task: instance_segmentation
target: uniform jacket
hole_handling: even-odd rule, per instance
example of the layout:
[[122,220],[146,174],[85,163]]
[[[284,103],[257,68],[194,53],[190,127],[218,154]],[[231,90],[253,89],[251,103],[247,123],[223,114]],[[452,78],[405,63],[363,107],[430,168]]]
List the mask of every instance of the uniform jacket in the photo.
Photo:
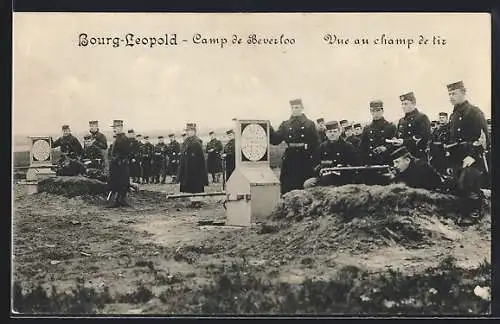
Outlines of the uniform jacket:
[[226,176],[228,180],[235,168],[235,139],[233,138],[228,141],[225,146],[223,152],[225,155],[225,160]]
[[426,161],[419,159],[412,159],[408,168],[403,172],[398,174],[393,181],[405,183],[409,187],[426,189],[430,190],[437,189],[441,188],[442,184],[440,176],[432,169]]
[[60,147],[62,153],[74,153],[78,156],[80,156],[83,150],[83,148],[81,144],[78,139],[71,134],[68,135],[59,137],[59,138],[52,143],[52,148]]
[[[221,170],[221,154],[224,148],[220,140],[214,138],[208,142],[206,146],[207,158],[207,168],[209,173],[213,173],[220,172]],[[212,148],[214,151],[209,152]]]
[[178,161],[180,157],[181,147],[179,143],[175,140],[174,140],[170,142],[167,147],[167,154],[171,163],[176,163],[172,161]]
[[[364,128],[361,137],[359,150],[361,159],[363,163],[368,165],[387,164],[391,162],[390,154],[392,149],[391,145],[385,142],[386,139],[392,139],[396,134],[396,127],[393,123],[389,122],[383,118],[375,120]],[[384,153],[378,154],[372,151],[379,146],[384,146],[388,149]]]
[[322,167],[348,166],[357,165],[355,149],[352,144],[348,142],[341,138],[336,141],[332,141],[328,140],[321,143],[314,154],[313,159],[315,167],[314,170],[316,176],[319,176],[319,172]]
[[99,148],[104,150],[108,148],[107,140],[104,134],[100,132],[98,130],[94,133],[89,133],[92,135],[92,139],[95,140],[94,145]]
[[397,128],[397,138],[403,139],[403,144],[412,155],[421,158],[425,158],[427,145],[431,137],[431,124],[429,118],[425,115],[416,109],[404,115],[405,116],[399,120]]
[[131,146],[129,138],[123,133],[119,133],[121,134],[117,134],[115,140],[111,149],[109,183],[110,190],[118,192],[127,190],[130,183],[129,162],[129,158],[131,150]]

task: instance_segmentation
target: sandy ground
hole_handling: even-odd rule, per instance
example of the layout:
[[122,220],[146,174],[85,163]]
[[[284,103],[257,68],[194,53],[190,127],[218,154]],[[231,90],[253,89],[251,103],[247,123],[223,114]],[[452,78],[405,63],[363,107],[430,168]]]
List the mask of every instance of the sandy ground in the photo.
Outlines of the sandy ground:
[[[382,271],[390,267],[405,272],[417,272],[427,267],[435,265],[444,258],[453,255],[461,267],[474,268],[484,261],[490,261],[490,232],[484,225],[462,229],[451,222],[437,222],[429,219],[427,225],[439,239],[439,244],[408,249],[396,244],[364,251],[349,248],[345,245],[326,249],[318,242],[306,253],[298,248],[296,252],[268,247],[285,245],[289,248],[294,235],[287,235],[287,230],[279,234],[259,234],[255,229],[223,226],[198,226],[199,220],[224,220],[224,208],[217,197],[207,198],[201,208],[191,208],[186,200],[166,201],[164,192],[178,192],[178,185],[141,185],[143,191],[130,195],[132,208],[104,209],[104,198],[69,198],[43,193],[27,196],[17,184],[14,191],[13,235],[14,239],[13,276],[26,287],[42,282],[47,287],[54,285],[60,290],[68,290],[78,282],[90,287],[101,288],[107,286],[113,296],[123,296],[136,290],[140,284],[152,287],[153,297],[145,303],[117,302],[105,306],[104,313],[153,313],[168,310],[158,297],[173,284],[181,284],[190,287],[207,283],[212,277],[211,270],[214,266],[244,259],[254,266],[255,271],[284,282],[298,283],[307,278],[327,278],[343,265],[353,265],[374,272]],[[306,222],[294,224],[289,233],[308,226]],[[207,191],[221,191],[221,184],[211,184]],[[298,239],[297,245],[305,244]]]

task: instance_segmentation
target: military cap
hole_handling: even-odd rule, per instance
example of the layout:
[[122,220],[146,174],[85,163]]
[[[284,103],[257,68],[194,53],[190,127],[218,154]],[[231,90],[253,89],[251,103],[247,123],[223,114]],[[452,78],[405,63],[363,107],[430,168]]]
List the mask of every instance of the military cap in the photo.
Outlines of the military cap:
[[449,115],[445,112],[439,112],[438,116],[447,116]]
[[162,135],[158,136],[158,139],[163,139],[164,137],[165,136],[160,136]]
[[326,123],[325,124],[325,128],[328,130],[339,129],[339,123],[336,121],[330,121]]
[[93,120],[89,121],[89,123],[90,126],[94,125],[98,125],[98,121],[96,120]]
[[226,133],[227,135],[232,134],[234,134],[234,132],[231,128],[230,130],[227,130]]
[[113,123],[114,124],[110,127],[118,127],[123,126],[123,120],[114,120]]
[[62,128],[62,130],[70,129],[69,125],[63,125]]
[[174,133],[171,133],[167,136],[172,137],[176,136],[175,135]]
[[405,146],[403,146],[392,152],[391,157],[394,160],[403,157],[410,156],[410,154],[408,150]]
[[289,101],[290,105],[302,105],[302,100],[300,99],[294,99]]
[[318,118],[316,121],[318,124],[324,122],[324,118]]
[[345,130],[349,130],[352,129],[353,126],[349,124],[344,127]]
[[134,133],[134,130],[133,129],[129,129],[128,132],[129,134]]
[[136,137],[142,137],[142,135],[141,134],[137,134]]
[[149,139],[149,136],[147,134],[145,137],[144,135],[144,139]]
[[196,124],[194,123],[187,123],[186,126],[186,130],[185,128],[186,132],[188,130],[196,130]]
[[210,131],[209,134],[209,135],[213,135],[214,133],[214,131]]
[[401,101],[408,101],[415,102],[416,100],[415,96],[413,92],[410,92],[399,96],[400,100]]
[[380,100],[372,100],[374,101],[370,101],[369,105],[370,109],[383,109],[383,102]]
[[362,127],[361,123],[356,123],[352,126],[355,128],[361,128]]
[[180,136],[184,137],[188,134],[184,133],[181,133],[183,134]]
[[343,125],[348,123],[348,120],[343,119],[345,120],[340,120],[340,125]]
[[451,91],[459,89],[465,89],[463,82],[464,81],[457,81],[459,82],[452,83],[447,85],[448,92],[449,91]]
[[84,135],[84,140],[88,140],[92,138],[93,137],[89,134],[85,134],[87,135]]

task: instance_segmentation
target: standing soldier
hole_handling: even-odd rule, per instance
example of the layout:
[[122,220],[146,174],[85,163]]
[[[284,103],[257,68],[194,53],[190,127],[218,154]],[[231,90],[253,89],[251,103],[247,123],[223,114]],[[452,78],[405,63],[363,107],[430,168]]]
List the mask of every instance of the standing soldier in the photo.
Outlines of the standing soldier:
[[160,183],[160,176],[162,185],[165,183],[166,173],[167,150],[167,146],[164,141],[164,136],[158,136],[158,143],[154,147],[154,155],[153,159],[154,171],[154,180],[155,185]]
[[168,174],[172,179],[172,183],[177,183],[177,175],[180,157],[181,150],[181,146],[180,145],[175,138],[175,134],[171,133],[170,135],[169,133],[170,144],[169,142],[167,150],[168,162]]
[[113,131],[116,136],[111,151],[110,167],[108,184],[112,192],[116,193],[116,197],[112,203],[107,207],[114,208],[122,206],[129,206],[126,197],[130,183],[129,164],[128,166],[131,146],[129,140],[123,131],[123,120],[114,120],[113,125]]
[[424,114],[419,111],[416,107],[416,99],[414,93],[412,92],[400,96],[400,98],[405,116],[399,120],[396,137],[398,139],[393,144],[397,147],[405,146],[413,157],[427,160],[427,156],[426,151],[428,143],[431,137],[431,127],[429,118]]
[[319,185],[324,186],[335,185],[339,186],[351,183],[350,177],[345,174],[331,174],[323,176],[320,173],[322,168],[345,166],[352,166],[357,164],[354,147],[351,143],[341,138],[341,130],[338,121],[333,121],[325,124],[328,140],[320,144],[313,156],[315,166],[314,171],[315,177],[306,180],[304,184],[304,188],[309,188]]
[[313,121],[307,118],[303,111],[304,108],[301,99],[290,100],[291,110],[291,118],[282,122],[276,132],[271,126],[270,133],[270,142],[274,145],[278,145],[284,141],[287,145],[283,158],[280,176],[281,194],[284,194],[292,190],[299,189],[303,189],[303,183],[314,175],[313,168],[313,160],[312,156],[319,145],[319,139],[317,130]]
[[129,158],[129,166],[130,176],[135,184],[140,182],[141,170],[139,155],[140,153],[140,143],[137,139],[139,135],[136,136],[133,129],[129,129],[127,133],[131,147]]
[[357,161],[359,162],[360,158],[359,150],[360,136],[356,136],[354,133],[352,125],[347,125],[345,129],[346,137],[345,141],[350,143],[353,147],[355,156]]
[[70,127],[67,125],[62,125],[62,136],[52,142],[52,148],[60,147],[60,150],[63,155],[71,155],[77,158],[80,157],[83,150],[82,146],[78,139],[74,136],[71,133]]
[[178,180],[180,184],[180,192],[185,193],[200,193],[204,192],[204,187],[208,185],[208,175],[205,162],[204,154],[200,139],[196,135],[196,124],[192,123],[187,123],[186,128],[187,136],[185,140],[181,154],[180,163],[178,173]]
[[[91,140],[93,141],[93,145],[94,145],[102,151],[102,155],[106,158],[106,151],[108,147],[107,139],[105,135],[99,131],[98,122],[97,120],[91,120],[93,121],[89,121],[90,135],[92,136]],[[104,162],[105,167],[109,168],[109,163],[106,159],[102,162]]]
[[221,163],[221,154],[223,150],[223,146],[220,140],[217,139],[213,131],[209,131],[210,141],[206,144],[207,162],[207,169],[208,173],[212,175],[212,182],[214,183],[219,182],[220,178],[220,173],[222,168]]
[[227,181],[235,169],[235,141],[234,132],[232,129],[226,131],[226,134],[229,139],[225,146],[223,150],[223,154],[222,156],[225,162],[225,175],[223,175]]
[[151,164],[154,151],[154,147],[153,144],[151,144],[149,140],[149,136],[145,135],[147,136],[144,136],[144,142],[142,146],[141,147],[141,155],[142,177],[142,183],[149,184],[150,178],[152,176],[151,169]]
[[340,120],[341,136],[341,138],[345,140],[346,139],[345,128],[348,124],[348,120],[344,119],[345,120]]
[[431,166],[438,172],[442,175],[446,173],[447,165],[448,165],[446,155],[445,145],[449,144],[449,139],[450,135],[448,121],[448,114],[445,112],[441,112],[438,114],[439,118],[438,124],[432,134],[431,139],[429,143],[429,161]]
[[321,143],[327,140],[326,134],[326,130],[324,118],[319,118],[315,121],[317,122],[317,126],[318,134],[320,142]]
[[489,139],[486,120],[482,111],[477,107],[470,104],[466,97],[466,90],[462,81],[448,84],[447,88],[450,100],[454,108],[449,120],[450,138],[450,143],[453,144],[457,143],[459,148],[456,153],[452,155],[452,166],[457,184],[458,193],[464,200],[463,209],[465,215],[458,221],[464,225],[468,225],[481,216],[481,208],[483,195],[481,189],[482,181],[482,177],[486,171],[486,166],[483,148],[479,142],[481,136],[486,136],[486,146],[489,146]]
[[[390,154],[393,147],[385,141],[391,139],[392,139],[396,132],[396,126],[392,123],[386,120],[383,116],[383,102],[379,100],[370,101],[370,112],[372,116],[372,122],[364,128],[361,137],[359,153],[362,163],[368,165],[390,165],[392,161]],[[368,184],[377,184],[384,183],[387,181],[384,177],[370,173],[362,180]]]

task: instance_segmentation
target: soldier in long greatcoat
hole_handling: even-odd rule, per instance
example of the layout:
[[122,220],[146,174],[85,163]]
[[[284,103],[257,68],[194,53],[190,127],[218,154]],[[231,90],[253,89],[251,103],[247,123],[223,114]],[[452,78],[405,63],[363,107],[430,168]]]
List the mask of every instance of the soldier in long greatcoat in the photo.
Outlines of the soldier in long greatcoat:
[[232,129],[226,131],[226,134],[229,139],[224,148],[222,156],[225,162],[225,175],[224,175],[226,180],[229,179],[229,178],[235,169],[235,141],[234,132]]
[[313,168],[313,154],[319,145],[319,136],[315,125],[313,121],[307,118],[303,112],[304,108],[301,99],[290,100],[291,110],[291,117],[281,123],[277,131],[270,127],[270,143],[273,145],[278,145],[283,142],[287,143],[287,147],[282,158],[282,165],[280,175],[280,183],[281,195],[290,191],[298,189],[303,189],[303,183],[314,175]]
[[466,226],[478,219],[481,215],[481,209],[483,194],[481,190],[486,171],[486,165],[484,157],[484,148],[480,143],[481,138],[485,138],[485,146],[488,147],[490,142],[486,120],[482,111],[477,107],[471,104],[466,98],[466,90],[462,81],[446,85],[449,93],[450,100],[454,107],[449,121],[450,139],[450,144],[458,144],[456,150],[452,154],[452,166],[457,185],[457,194],[463,198],[463,207],[464,216],[458,221]]
[[180,192],[185,193],[200,193],[204,192],[204,187],[208,185],[208,176],[203,149],[201,144],[201,140],[196,136],[196,124],[192,123],[187,123],[186,128],[187,136],[183,143],[179,168],[177,178],[180,184]]
[[428,117],[417,109],[416,104],[416,99],[414,93],[411,92],[406,94],[401,95],[400,98],[405,115],[400,119],[398,123],[396,137],[399,141],[392,144],[396,147],[405,146],[414,157],[427,160],[427,147],[429,140],[431,137],[431,130],[430,121]]
[[130,129],[126,132],[129,139],[131,147],[129,158],[129,164],[130,176],[133,182],[138,183],[140,182],[141,170],[140,159],[139,154],[140,156],[140,146],[141,144],[138,138],[140,138],[140,134],[136,135],[133,129]]
[[129,157],[131,149],[130,142],[123,130],[123,120],[114,120],[113,125],[113,131],[116,137],[111,148],[110,165],[108,184],[110,189],[113,193],[116,193],[114,201],[107,207],[114,208],[122,206],[129,206],[129,205],[126,199],[130,184],[129,161]]
[[[386,120],[383,115],[383,102],[379,100],[374,100],[370,102],[370,112],[372,116],[372,122],[364,128],[361,136],[359,152],[360,154],[361,163],[365,165],[392,165],[391,153],[393,148],[391,144],[386,142],[394,137],[396,133],[396,127],[393,123]],[[369,184],[381,184],[386,183],[386,179],[377,174],[367,173],[361,176],[363,182]]]
[[177,181],[177,175],[179,163],[180,162],[181,146],[177,140],[175,139],[175,135],[176,134],[173,133],[169,134],[169,136],[170,142],[167,147],[168,164],[167,168],[168,166],[167,174],[172,177],[172,183],[176,183]]
[[221,155],[223,150],[223,146],[220,140],[216,139],[214,131],[209,132],[210,139],[206,146],[207,160],[207,169],[208,173],[212,175],[212,182],[214,183],[219,182],[220,174],[222,170]]

